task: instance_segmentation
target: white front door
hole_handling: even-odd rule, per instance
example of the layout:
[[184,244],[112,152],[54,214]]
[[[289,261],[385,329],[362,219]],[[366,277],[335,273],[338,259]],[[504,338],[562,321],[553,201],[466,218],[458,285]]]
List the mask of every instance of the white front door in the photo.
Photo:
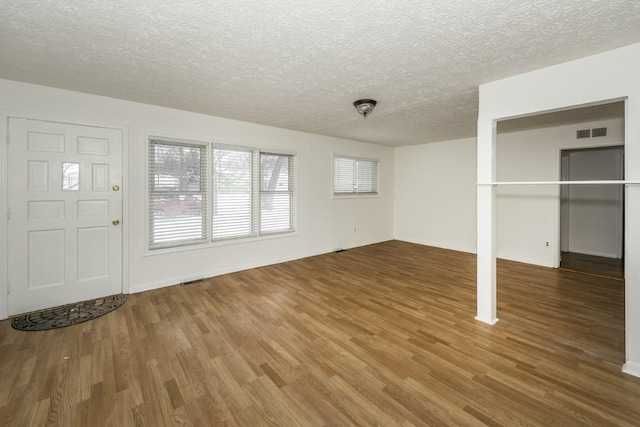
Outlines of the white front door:
[[122,292],[122,193],[122,130],[25,119],[9,118],[8,181],[9,228],[8,233],[8,279],[9,283],[8,312],[12,315],[115,294]]

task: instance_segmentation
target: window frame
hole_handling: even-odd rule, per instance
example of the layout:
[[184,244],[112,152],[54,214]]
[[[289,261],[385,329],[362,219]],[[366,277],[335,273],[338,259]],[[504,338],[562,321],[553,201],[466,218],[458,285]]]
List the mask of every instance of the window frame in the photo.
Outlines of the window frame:
[[[258,195],[257,199],[258,209],[258,236],[269,236],[281,234],[286,234],[296,232],[297,226],[297,154],[293,153],[275,150],[260,150],[258,153]],[[272,231],[262,231],[262,219],[263,217],[262,196],[269,194],[289,194],[289,228]],[[288,181],[287,191],[269,190],[263,190],[262,185],[263,178],[261,157],[264,155],[279,156],[288,158]]]
[[[331,195],[332,199],[361,198],[373,198],[380,197],[380,172],[380,161],[377,159],[336,153],[332,153],[331,162],[331,168],[332,172],[331,177]],[[336,192],[336,188],[335,184],[336,178],[336,159],[344,159],[354,161],[356,167],[353,172],[355,185],[357,186],[358,182],[358,177],[357,162],[365,162],[373,164],[375,168],[375,180],[371,180],[376,191],[358,192],[357,190],[349,192]]]
[[[145,235],[146,241],[145,256],[161,255],[167,253],[210,248],[224,245],[248,243],[277,238],[291,237],[299,235],[298,218],[298,154],[295,150],[260,148],[252,145],[214,141],[195,140],[161,136],[145,133],[146,148],[145,153],[145,170],[147,182],[145,187],[146,219]],[[206,239],[201,239],[197,242],[169,242],[165,244],[157,245],[151,245],[152,232],[151,201],[152,194],[151,187],[151,144],[157,141],[164,142],[169,144],[205,147],[206,155],[206,169],[201,175],[201,179],[206,179],[206,219],[204,223]],[[253,220],[256,225],[256,231],[254,235],[248,236],[213,238],[213,164],[214,160],[213,151],[216,147],[252,152],[256,160],[252,169],[252,181],[255,188],[252,199],[253,212],[256,214]],[[289,181],[290,185],[289,192],[292,201],[290,207],[290,222],[291,226],[289,230],[280,230],[273,232],[260,232],[260,153],[290,156]]]
[[[210,150],[207,143],[198,141],[152,136],[147,137],[147,159],[146,163],[147,169],[146,203],[147,207],[147,250],[154,251],[170,248],[201,245],[206,243],[210,240],[207,222],[210,215],[210,198],[211,190],[208,184],[209,174]],[[156,211],[152,206],[152,199],[154,195],[161,196],[201,196],[204,207],[202,210],[202,226],[204,230],[203,237],[194,239],[177,240],[161,243],[156,243],[152,242],[154,226],[155,226]],[[182,191],[152,190],[152,146],[155,144],[163,144],[168,146],[197,148],[201,150],[200,159],[200,190],[196,191],[186,190]]]
[[[211,155],[210,170],[210,182],[211,186],[210,207],[212,211],[210,221],[210,234],[209,239],[211,243],[215,243],[227,241],[240,241],[250,239],[254,239],[260,237],[259,232],[259,222],[255,215],[256,209],[256,194],[259,189],[259,183],[256,183],[257,176],[254,169],[259,166],[259,149],[255,147],[238,145],[215,143],[210,144]],[[213,192],[215,188],[214,177],[214,169],[213,165],[214,159],[214,149],[243,152],[251,153],[251,163],[250,180],[251,184],[250,201],[250,221],[251,233],[243,235],[230,235],[218,237],[213,237],[213,227],[214,217],[213,206],[215,202]]]

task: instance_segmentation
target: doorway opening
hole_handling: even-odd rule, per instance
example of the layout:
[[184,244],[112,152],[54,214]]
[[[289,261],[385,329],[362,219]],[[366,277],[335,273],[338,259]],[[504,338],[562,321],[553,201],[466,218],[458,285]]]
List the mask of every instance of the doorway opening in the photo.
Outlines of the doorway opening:
[[[560,185],[560,268],[620,279],[624,279],[624,185],[587,184],[583,185]],[[561,181],[624,180],[624,145],[612,146],[560,150]]]

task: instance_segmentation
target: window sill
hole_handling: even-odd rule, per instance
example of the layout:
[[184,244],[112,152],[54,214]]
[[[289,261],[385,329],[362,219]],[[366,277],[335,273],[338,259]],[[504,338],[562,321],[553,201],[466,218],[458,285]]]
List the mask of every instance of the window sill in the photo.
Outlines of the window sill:
[[369,193],[358,194],[352,193],[348,193],[350,194],[332,194],[332,199],[352,199],[373,198],[379,198],[381,194],[377,193],[373,194]]

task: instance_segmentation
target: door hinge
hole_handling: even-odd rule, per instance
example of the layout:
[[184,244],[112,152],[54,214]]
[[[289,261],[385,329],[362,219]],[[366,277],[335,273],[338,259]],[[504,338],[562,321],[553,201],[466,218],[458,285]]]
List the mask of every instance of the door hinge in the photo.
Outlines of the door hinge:
[[10,143],[10,136],[8,132],[6,136],[6,142],[8,146]]
[[11,285],[10,282],[7,282],[7,294],[10,294],[11,289]]
[[10,210],[11,209],[7,208],[7,220],[10,220]]

